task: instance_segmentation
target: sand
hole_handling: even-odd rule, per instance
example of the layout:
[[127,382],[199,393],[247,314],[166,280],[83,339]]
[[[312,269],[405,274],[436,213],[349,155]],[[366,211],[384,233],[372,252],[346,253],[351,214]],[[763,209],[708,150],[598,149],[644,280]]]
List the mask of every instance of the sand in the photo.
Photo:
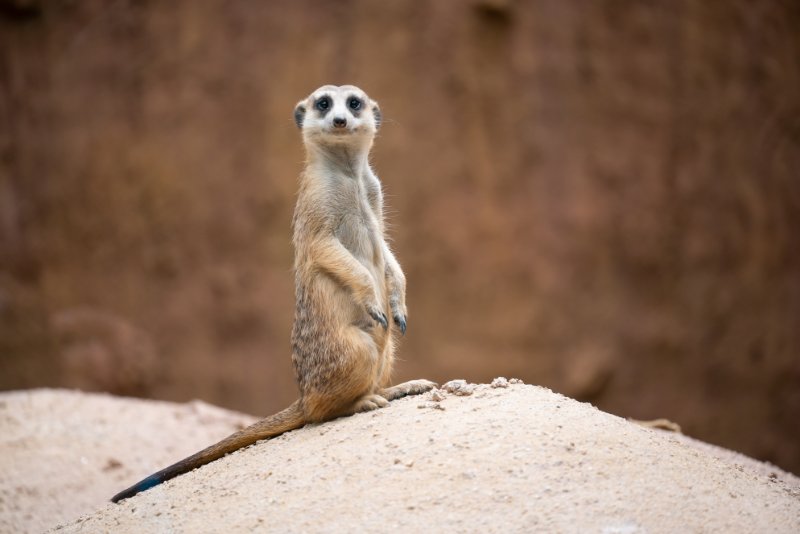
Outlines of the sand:
[[256,419],[197,401],[182,405],[63,390],[42,390],[0,393],[0,532],[42,532],[60,523],[64,523],[103,507],[110,496],[144,473],[162,468],[175,459],[192,453]]
[[57,532],[376,532],[438,530],[461,532],[800,532],[800,479],[771,465],[670,432],[643,427],[539,387],[513,383],[507,387],[453,388],[395,401],[387,408],[301,429],[242,450],[116,505],[106,501],[110,496],[144,476],[229,433],[252,418],[196,402],[182,405],[55,390],[50,389],[0,394],[0,532],[37,532],[50,528]]

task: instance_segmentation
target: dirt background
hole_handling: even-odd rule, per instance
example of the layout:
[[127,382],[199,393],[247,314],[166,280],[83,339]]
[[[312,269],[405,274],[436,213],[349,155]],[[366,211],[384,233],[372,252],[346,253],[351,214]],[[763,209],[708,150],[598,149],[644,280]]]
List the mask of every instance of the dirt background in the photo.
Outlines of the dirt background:
[[295,398],[288,342],[293,310],[290,220],[303,153],[290,113],[295,102],[323,83],[355,83],[380,101],[386,119],[372,159],[386,189],[395,248],[409,279],[410,322],[396,377],[442,379],[456,375],[480,382],[502,373],[547,386],[620,415],[644,419],[664,416],[679,422],[688,434],[800,472],[800,93],[800,3],[788,1],[495,1],[94,1],[0,0],[0,389],[64,386],[180,401],[197,398],[254,414],[272,413]]

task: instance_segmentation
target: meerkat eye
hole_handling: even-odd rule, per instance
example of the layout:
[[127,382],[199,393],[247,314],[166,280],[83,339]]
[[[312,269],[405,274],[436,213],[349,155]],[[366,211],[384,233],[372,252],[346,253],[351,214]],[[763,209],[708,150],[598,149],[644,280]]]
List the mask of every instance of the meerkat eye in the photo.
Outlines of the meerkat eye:
[[349,99],[348,104],[349,108],[353,110],[359,110],[362,106],[362,101],[357,98],[354,97]]
[[319,110],[322,111],[328,110],[330,106],[330,99],[327,97],[321,97],[314,106]]

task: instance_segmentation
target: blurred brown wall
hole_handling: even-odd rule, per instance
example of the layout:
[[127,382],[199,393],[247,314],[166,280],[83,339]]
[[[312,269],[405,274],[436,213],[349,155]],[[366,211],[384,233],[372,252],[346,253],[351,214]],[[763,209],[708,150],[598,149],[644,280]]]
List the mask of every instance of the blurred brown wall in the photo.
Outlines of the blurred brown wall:
[[396,376],[487,381],[497,375],[515,376],[591,402],[620,416],[673,418],[690,434],[800,471],[800,10],[795,1],[354,1],[88,1],[0,0],[0,389],[63,385],[176,400],[197,398],[258,414],[272,412],[296,397],[288,343],[293,310],[290,223],[303,147],[290,115],[295,102],[323,83],[355,83],[380,101],[386,120],[372,158],[386,190],[395,249],[409,279],[410,322]]

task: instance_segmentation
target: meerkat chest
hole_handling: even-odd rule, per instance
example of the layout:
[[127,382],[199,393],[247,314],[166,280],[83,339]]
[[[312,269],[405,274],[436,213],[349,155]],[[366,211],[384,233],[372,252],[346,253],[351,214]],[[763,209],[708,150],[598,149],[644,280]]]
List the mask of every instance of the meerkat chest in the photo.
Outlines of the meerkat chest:
[[382,254],[379,222],[373,210],[366,190],[357,182],[349,185],[347,192],[339,198],[340,208],[335,231],[336,236],[345,247],[357,258],[367,264],[377,265],[381,262]]

